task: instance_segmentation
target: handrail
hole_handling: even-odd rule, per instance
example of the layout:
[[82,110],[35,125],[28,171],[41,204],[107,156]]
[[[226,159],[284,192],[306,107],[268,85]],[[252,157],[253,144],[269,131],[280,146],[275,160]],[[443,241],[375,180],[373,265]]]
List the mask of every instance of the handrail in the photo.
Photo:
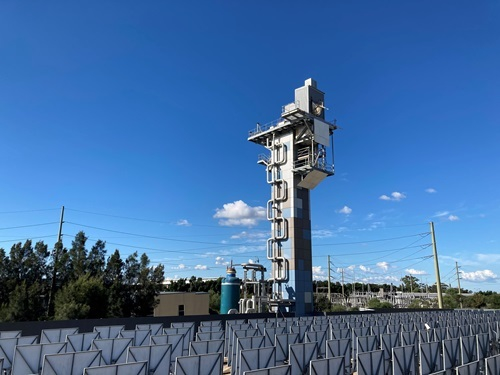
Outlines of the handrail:
[[334,171],[334,165],[332,164],[324,163],[317,163],[317,165],[313,165],[315,164],[309,159],[311,158],[303,158],[305,159],[298,160],[294,162],[293,168],[296,169],[304,167],[308,167],[315,168],[322,170],[328,173],[333,173]]
[[249,137],[259,134],[268,130],[272,128],[271,127],[277,126],[279,123],[283,121],[283,119],[279,118],[277,119],[272,121],[266,124],[262,125],[258,123],[257,124],[256,128],[253,128],[255,129],[249,131]]

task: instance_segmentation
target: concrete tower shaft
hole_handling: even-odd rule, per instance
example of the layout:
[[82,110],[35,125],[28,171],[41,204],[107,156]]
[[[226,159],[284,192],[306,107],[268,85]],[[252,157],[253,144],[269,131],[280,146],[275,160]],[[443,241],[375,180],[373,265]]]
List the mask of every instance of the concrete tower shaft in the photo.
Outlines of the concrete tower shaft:
[[317,89],[315,80],[308,79],[303,86],[295,90],[295,101],[282,107],[281,116],[278,120],[250,131],[248,140],[263,146],[270,152],[265,155],[259,155],[258,162],[266,167],[267,180],[271,188],[271,198],[267,204],[267,217],[271,224],[271,235],[267,242],[267,257],[272,263],[273,292],[270,303],[276,306],[287,306],[299,316],[313,311],[311,225],[310,214],[310,190],[314,189],[324,178],[334,174],[333,164],[327,163],[327,151],[332,143],[332,136],[336,126],[325,121],[324,93]]

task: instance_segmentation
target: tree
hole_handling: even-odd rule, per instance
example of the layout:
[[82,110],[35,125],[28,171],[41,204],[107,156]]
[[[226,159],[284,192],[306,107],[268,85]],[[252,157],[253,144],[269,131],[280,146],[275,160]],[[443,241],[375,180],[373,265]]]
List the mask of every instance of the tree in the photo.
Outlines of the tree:
[[10,290],[8,283],[9,279],[9,267],[10,269],[9,259],[6,255],[4,248],[0,248],[0,308],[8,299],[9,294]]
[[55,318],[59,320],[95,318],[107,318],[107,308],[108,296],[107,291],[103,284],[102,279],[88,275],[84,275],[64,286],[56,295],[55,300]]
[[91,276],[101,277],[103,276],[106,264],[105,258],[106,254],[105,243],[104,241],[98,240],[92,247],[88,254],[87,259],[86,265],[87,271]]
[[446,293],[443,297],[443,307],[445,308],[449,308],[454,309],[459,307],[460,305],[460,299],[459,301],[460,296],[458,294],[458,290],[454,288],[449,288],[446,292]]
[[412,300],[408,306],[408,308],[429,308],[431,307],[431,303],[430,301],[425,299],[416,298]]
[[44,318],[45,312],[41,285],[37,282],[29,286],[27,282],[28,281],[24,280],[14,288],[10,295],[8,304],[2,309],[1,320],[6,321],[36,321]]
[[375,298],[373,298],[369,300],[367,305],[369,309],[370,308],[380,308],[381,303],[379,299]]
[[77,279],[85,274],[87,270],[87,251],[85,246],[88,238],[83,231],[79,231],[72,242],[72,246],[68,252],[69,256],[69,267],[71,271],[71,279],[73,280]]
[[221,295],[213,290],[210,290],[209,293],[209,309],[214,312],[219,313],[220,309],[221,299]]
[[69,281],[71,275],[71,271],[69,267],[69,256],[66,249],[63,246],[62,241],[57,241],[54,246],[51,257],[51,262],[48,268],[48,273],[49,275],[48,280],[50,281],[48,305],[48,317],[54,317],[54,302],[55,296],[58,290]]
[[125,294],[127,293],[124,289],[124,276],[123,274],[125,265],[121,258],[119,250],[116,250],[108,259],[104,273],[104,284],[109,293],[108,308],[108,316],[113,317],[124,317],[123,308],[125,301]]
[[187,292],[189,288],[189,286],[186,282],[186,279],[184,278],[180,278],[177,280],[172,280],[168,289],[171,291],[178,291]]
[[24,244],[20,242],[12,246],[10,253],[10,259],[7,260],[3,251],[0,255],[5,266],[4,271],[3,293],[8,293],[8,297],[1,300],[5,302],[2,314],[4,320],[14,321],[25,320],[36,320],[45,318],[44,306],[48,295],[48,280],[46,260],[49,254],[46,246],[41,241],[36,244],[34,250],[31,240],[26,240]]
[[[434,283],[428,287],[428,291],[431,293],[437,293],[437,283]],[[446,292],[450,287],[449,285],[445,283],[441,283],[441,288],[442,292]]]
[[27,260],[30,256],[33,251],[31,244],[31,240],[27,240],[23,246],[21,242],[14,244],[11,248],[10,254],[9,281],[15,285],[17,285],[21,282],[26,280],[28,275],[29,269],[27,264]]
[[496,293],[492,293],[491,295],[487,296],[487,300],[488,308],[496,309],[500,309],[500,294]]
[[419,279],[411,275],[406,275],[400,280],[403,282],[405,291],[408,292],[412,291],[414,292],[418,292],[419,290]]
[[368,300],[368,308],[393,308],[393,306],[391,303],[384,301],[380,301],[379,299],[375,298]]
[[315,294],[314,297],[314,310],[317,312],[327,312],[331,311],[332,305],[333,304],[329,301],[327,296],[322,294]]
[[144,316],[151,315],[158,302],[156,297],[163,289],[164,271],[164,267],[161,265],[154,267],[149,267],[150,261],[146,254],[142,254],[139,262],[137,258],[138,254],[135,252],[125,260],[124,277],[124,282],[123,289],[126,293],[123,297],[124,302],[123,307],[123,312],[125,316]]
[[143,316],[152,315],[154,307],[158,305],[159,301],[157,297],[164,288],[163,284],[164,276],[164,265],[152,266],[150,268],[150,261],[147,255],[145,253],[141,255],[138,281],[135,286],[134,303],[134,316]]
[[[50,318],[65,319],[73,318],[141,316],[150,315],[157,303],[157,296],[163,289],[164,269],[163,265],[151,266],[148,256],[144,254],[139,258],[137,253],[132,254],[123,262],[118,249],[106,260],[105,241],[97,240],[90,250],[86,249],[87,236],[81,230],[73,240],[69,252],[60,241],[56,243],[52,252],[48,252],[48,246],[41,241],[35,244],[30,240],[13,244],[8,255],[5,250],[0,247],[0,321],[16,321],[37,320]],[[190,289],[214,290],[220,294],[220,280],[207,285],[199,278],[194,278]]]
[[463,300],[463,306],[466,307],[471,308],[478,309],[486,307],[487,303],[487,298],[483,293],[479,292]]

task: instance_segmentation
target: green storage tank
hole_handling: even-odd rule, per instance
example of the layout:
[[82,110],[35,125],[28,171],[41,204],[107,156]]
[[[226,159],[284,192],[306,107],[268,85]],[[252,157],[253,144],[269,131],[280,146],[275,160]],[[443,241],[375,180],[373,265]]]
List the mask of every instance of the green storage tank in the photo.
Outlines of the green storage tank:
[[235,309],[238,311],[240,295],[240,288],[241,280],[236,277],[236,271],[232,266],[227,268],[227,273],[226,277],[222,280],[221,287],[221,299],[220,314],[228,314],[229,310]]

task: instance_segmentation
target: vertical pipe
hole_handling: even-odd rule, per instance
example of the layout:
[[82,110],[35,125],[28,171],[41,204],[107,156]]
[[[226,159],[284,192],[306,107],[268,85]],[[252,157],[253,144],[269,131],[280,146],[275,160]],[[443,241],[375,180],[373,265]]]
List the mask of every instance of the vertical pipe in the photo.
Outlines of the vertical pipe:
[[438,306],[441,310],[443,307],[442,292],[441,285],[441,281],[440,277],[438,260],[434,228],[434,223],[430,221],[430,226],[432,243],[434,260],[435,271],[438,300]]

